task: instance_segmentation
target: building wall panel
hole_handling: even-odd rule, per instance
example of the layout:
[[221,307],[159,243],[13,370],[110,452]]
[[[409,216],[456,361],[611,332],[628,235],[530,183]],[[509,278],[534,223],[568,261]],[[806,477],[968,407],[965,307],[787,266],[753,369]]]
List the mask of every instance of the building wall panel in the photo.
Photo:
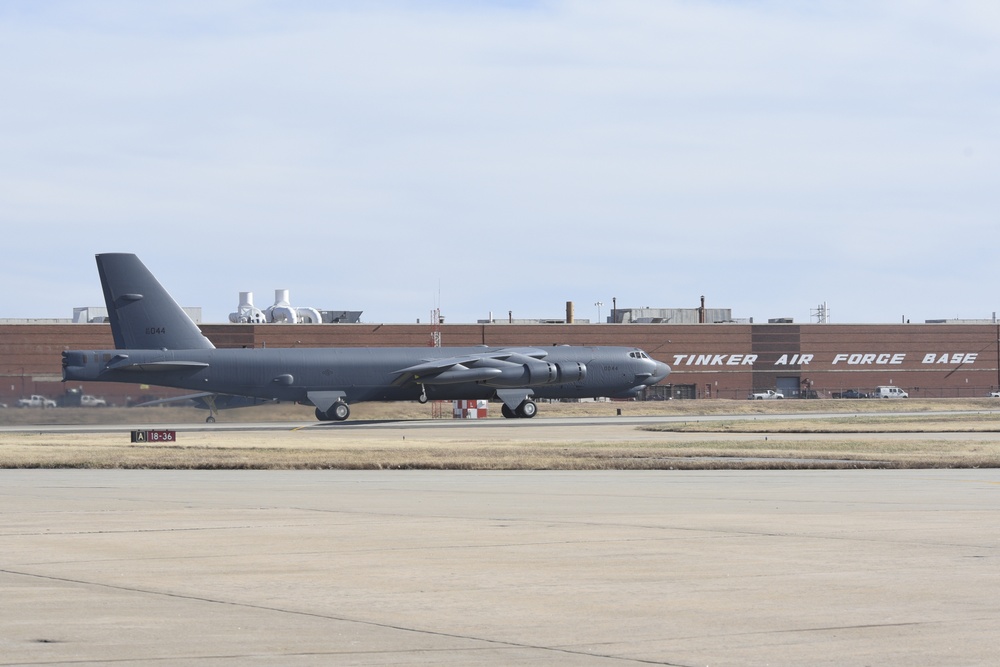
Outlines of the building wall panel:
[[[999,386],[998,353],[999,328],[992,324],[900,324],[896,325],[776,324],[758,325],[724,324],[447,324],[436,327],[426,324],[381,325],[374,324],[294,325],[210,324],[201,328],[217,347],[350,347],[430,346],[435,329],[445,346],[494,346],[617,345],[642,348],[653,357],[672,365],[673,371],[667,382],[684,395],[700,398],[745,398],[750,392],[770,388],[796,377],[802,391],[824,397],[851,388],[871,390],[877,385],[894,384],[916,396],[937,397],[984,396]],[[0,401],[10,404],[23,394],[42,393],[56,399],[67,388],[59,382],[63,349],[109,349],[114,347],[109,324],[1,324],[0,329]],[[128,398],[177,396],[178,392],[152,387],[105,384],[81,389],[121,404]]]

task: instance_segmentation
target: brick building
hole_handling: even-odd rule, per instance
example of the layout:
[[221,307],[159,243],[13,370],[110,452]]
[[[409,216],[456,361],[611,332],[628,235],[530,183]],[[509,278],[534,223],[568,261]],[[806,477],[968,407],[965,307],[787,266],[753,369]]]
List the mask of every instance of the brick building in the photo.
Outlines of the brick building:
[[[805,324],[480,324],[405,324],[202,324],[201,329],[217,347],[430,346],[433,331],[439,331],[443,346],[476,346],[620,345],[639,347],[674,369],[663,386],[650,389],[648,398],[745,398],[751,391],[780,388],[786,396],[828,397],[849,388],[871,390],[880,385],[902,386],[913,397],[981,397],[1000,387],[1000,325],[991,323],[863,325]],[[109,324],[17,324],[0,324],[0,402],[13,404],[19,397],[37,393],[56,399],[68,389],[61,381],[61,351],[71,349],[112,349],[113,343]],[[74,389],[104,397],[116,404],[180,395],[181,391],[149,386],[95,383]]]

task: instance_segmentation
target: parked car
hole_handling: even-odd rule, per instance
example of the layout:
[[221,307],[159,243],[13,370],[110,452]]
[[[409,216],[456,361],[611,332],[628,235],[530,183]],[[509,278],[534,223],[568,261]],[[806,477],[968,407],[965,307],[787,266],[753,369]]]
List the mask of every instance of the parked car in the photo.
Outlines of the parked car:
[[107,407],[107,403],[105,399],[85,394],[80,397],[80,405],[83,407]]
[[862,392],[856,389],[849,389],[834,395],[835,398],[850,399],[854,399],[869,398],[872,396],[866,392]]
[[763,392],[752,393],[748,398],[750,400],[767,400],[784,399],[783,393],[769,389]]
[[27,398],[22,398],[17,401],[17,407],[25,408],[26,407],[53,408],[57,405],[55,401],[40,395],[32,395]]
[[994,391],[990,393],[990,397],[999,398],[1000,398],[1000,391]]

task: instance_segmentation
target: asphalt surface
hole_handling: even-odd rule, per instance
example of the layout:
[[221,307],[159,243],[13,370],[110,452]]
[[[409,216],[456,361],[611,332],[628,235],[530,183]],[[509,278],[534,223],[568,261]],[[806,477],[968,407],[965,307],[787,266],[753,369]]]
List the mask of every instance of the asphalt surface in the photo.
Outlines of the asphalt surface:
[[695,472],[219,471],[0,470],[0,665],[631,665],[994,665],[1000,634],[1000,470],[895,471]]

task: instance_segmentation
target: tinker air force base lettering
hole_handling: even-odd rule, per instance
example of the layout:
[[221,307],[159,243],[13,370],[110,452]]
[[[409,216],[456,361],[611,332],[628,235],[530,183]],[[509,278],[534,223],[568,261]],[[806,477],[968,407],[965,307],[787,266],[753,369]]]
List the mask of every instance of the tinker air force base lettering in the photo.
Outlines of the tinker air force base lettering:
[[[674,354],[672,366],[676,368],[682,367],[727,366],[755,366],[760,355],[754,354]],[[839,353],[825,361],[832,366],[842,365],[851,366],[892,366],[903,365],[907,358],[907,353]],[[927,365],[970,365],[976,363],[979,352],[965,352],[947,353],[925,353],[919,363]],[[772,363],[776,366],[807,365],[815,362],[822,363],[824,359],[817,359],[815,354],[784,354]]]

